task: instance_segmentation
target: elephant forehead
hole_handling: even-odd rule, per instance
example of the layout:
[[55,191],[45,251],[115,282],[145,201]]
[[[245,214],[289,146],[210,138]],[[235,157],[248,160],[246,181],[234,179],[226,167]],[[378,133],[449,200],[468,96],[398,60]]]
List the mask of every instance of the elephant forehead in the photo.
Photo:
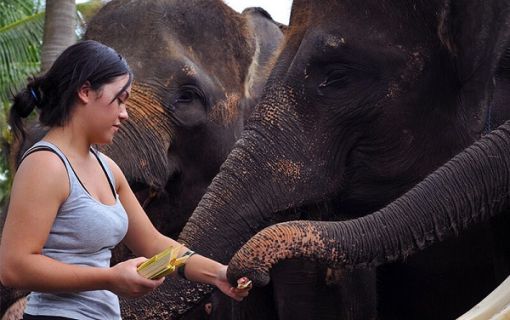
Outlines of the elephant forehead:
[[193,45],[185,46],[174,38],[167,38],[149,55],[135,50],[131,51],[125,52],[126,60],[130,63],[136,79],[141,82],[149,83],[153,86],[159,87],[160,90],[167,91],[174,89],[184,84],[194,84],[202,88],[208,96],[212,91],[225,92],[233,91],[242,95],[244,91],[244,75],[247,71],[242,69],[241,64],[232,57],[219,57],[209,52],[215,50],[206,50],[207,52],[202,51]]
[[357,42],[365,46],[378,45],[383,45],[387,46],[408,44],[411,48],[425,39],[436,39],[440,21],[439,16],[445,10],[439,1],[414,2],[382,0],[378,1],[347,1],[337,0],[335,1],[294,1],[293,10],[293,21],[291,21],[289,33],[291,37],[299,34],[314,37],[321,35],[329,35],[321,39],[321,46],[338,46],[342,44]]
[[[220,78],[230,87],[239,86],[244,80],[245,73],[251,62],[252,48],[244,19],[237,13],[220,1],[204,1],[197,5],[196,1],[183,2],[167,1],[143,1],[123,3],[119,1],[112,1],[103,8],[88,26],[87,37],[98,40],[114,48],[125,57],[133,68],[137,77],[151,74],[158,71],[162,68],[168,70],[175,61],[184,56],[200,65],[202,69]],[[187,68],[186,72],[198,72]]]

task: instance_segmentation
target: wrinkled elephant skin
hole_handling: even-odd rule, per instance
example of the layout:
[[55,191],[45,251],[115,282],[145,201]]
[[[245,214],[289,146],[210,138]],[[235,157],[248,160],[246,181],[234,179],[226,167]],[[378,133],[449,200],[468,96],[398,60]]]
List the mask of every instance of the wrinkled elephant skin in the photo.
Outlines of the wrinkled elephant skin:
[[[130,118],[123,125],[111,146],[101,147],[103,151],[117,162],[123,170],[156,227],[175,239],[238,138],[246,120],[260,97],[283,36],[281,28],[264,10],[256,8],[247,9],[241,15],[219,0],[163,1],[144,0],[140,1],[114,0],[105,5],[89,24],[85,37],[100,41],[114,48],[126,58],[134,73],[134,82],[127,108]],[[134,299],[122,302],[124,318],[150,318],[151,306],[144,312]],[[2,296],[9,294],[9,299],[2,298],[2,311],[18,296],[18,292],[8,292],[2,287]],[[114,261],[125,259],[128,252],[124,249],[114,252]],[[38,138],[43,131],[39,128],[34,128]],[[155,301],[165,301],[157,295],[151,298]],[[220,304],[215,297],[215,309]],[[14,150],[13,155],[20,155]]]
[[128,107],[130,119],[124,123],[113,144],[103,150],[118,163],[135,189],[145,191],[146,207],[153,217],[154,222],[164,234],[177,236],[239,136],[245,120],[260,96],[270,69],[271,58],[283,36],[278,26],[262,11],[252,9],[240,15],[219,1],[133,1],[111,1],[90,22],[85,36],[102,42],[113,47],[126,58],[133,70],[135,79]]
[[[461,234],[475,225],[491,219],[508,208],[510,201],[510,121],[484,137],[439,168],[405,194],[377,212],[352,220],[335,222],[315,221],[293,221],[276,224],[266,228],[250,239],[235,255],[229,263],[229,277],[236,280],[240,275],[247,276],[254,281],[255,285],[265,285],[275,273],[271,268],[286,259],[306,258],[315,261],[319,261],[338,269],[372,267],[408,257],[417,251],[426,249],[438,242]],[[464,316],[463,319],[487,319],[507,305],[510,298],[510,277],[503,283],[490,296]],[[394,310],[398,312],[406,308],[402,306]],[[466,284],[474,279],[465,279]],[[464,288],[456,288],[460,291]]]
[[[131,184],[136,188],[152,221],[162,233],[176,238],[238,138],[247,118],[260,97],[283,36],[279,26],[263,10],[252,8],[239,14],[219,0],[205,0],[183,1],[167,0],[163,1],[110,2],[97,14],[88,26],[86,37],[101,41],[113,47],[127,59],[134,72],[135,80],[128,106],[130,117],[112,145],[104,149],[122,168]],[[155,304],[145,305],[143,301],[122,300],[122,310],[124,319],[141,317],[149,319],[157,301],[163,301],[163,306],[168,306],[166,292],[162,289],[147,298]],[[220,308],[229,308],[231,301],[221,296],[212,299],[214,311]],[[203,305],[196,308],[198,314],[203,317],[204,309]]]
[[[380,209],[403,194],[429,174],[479,138],[485,128],[493,128],[508,117],[510,51],[506,48],[510,39],[510,3],[501,0],[433,1],[414,2],[398,1],[315,1],[295,0],[293,4],[291,18],[284,45],[267,84],[263,98],[254,111],[237,143],[181,233],[181,240],[199,252],[225,262],[256,232],[277,220],[285,220],[284,210],[330,201],[337,220],[360,217]],[[463,313],[499,283],[502,275],[495,273],[494,259],[506,260],[495,251],[506,248],[493,240],[507,224],[490,221],[406,259],[405,263],[395,263],[378,270],[376,282],[371,272],[345,271],[336,284],[330,285],[325,279],[329,271],[319,262],[316,268],[302,264],[302,275],[317,273],[316,283],[331,290],[317,290],[313,299],[293,303],[293,296],[306,296],[304,288],[293,290],[293,277],[272,276],[274,291],[275,308],[280,319],[327,319],[342,316],[346,319],[450,319]],[[203,293],[194,286],[172,289],[170,283],[166,290],[181,290],[190,294],[185,299],[198,300]],[[278,275],[296,272],[297,268],[283,264]],[[377,285],[377,309],[370,293],[373,285]],[[342,283],[351,283],[355,290],[341,289]],[[360,254],[369,248],[360,247]]]

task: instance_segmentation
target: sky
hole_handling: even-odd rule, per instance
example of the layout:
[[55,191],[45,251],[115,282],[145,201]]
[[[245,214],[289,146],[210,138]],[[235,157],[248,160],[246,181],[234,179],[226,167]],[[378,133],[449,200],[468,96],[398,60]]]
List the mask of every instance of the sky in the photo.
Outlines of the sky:
[[261,7],[267,11],[271,15],[273,19],[281,23],[285,24],[289,24],[290,11],[292,0],[225,0],[223,1],[236,10],[240,12],[247,7]]
[[[225,0],[223,1],[237,11],[241,12],[244,9],[248,7],[261,7],[267,11],[271,15],[274,20],[284,24],[289,24],[290,11],[292,0]],[[88,0],[77,0],[76,3],[82,3]]]

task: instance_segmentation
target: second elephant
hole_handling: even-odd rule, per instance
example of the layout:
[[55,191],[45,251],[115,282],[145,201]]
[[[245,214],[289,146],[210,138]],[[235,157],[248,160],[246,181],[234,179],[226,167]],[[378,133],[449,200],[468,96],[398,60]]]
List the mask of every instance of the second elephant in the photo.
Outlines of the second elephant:
[[[252,115],[239,140],[183,230],[180,239],[200,253],[228,262],[240,246],[259,230],[273,222],[296,217],[281,214],[291,207],[305,212],[313,205],[327,203],[332,212],[321,217],[326,220],[347,220],[377,211],[406,192],[430,173],[509,116],[509,83],[510,3],[501,0],[367,1],[360,2],[345,0],[327,1],[295,0],[284,46],[274,67],[263,98]],[[328,278],[329,272],[324,264],[309,265],[303,260],[284,262],[272,277],[273,295],[265,307],[273,308],[280,319],[450,319],[463,313],[497,285],[503,275],[494,260],[505,259],[504,254],[486,248],[497,248],[498,226],[485,223],[455,239],[451,239],[410,257],[403,263],[396,263],[377,269],[377,281],[370,271],[355,270],[338,274],[339,278]],[[200,288],[169,283],[165,290],[189,293],[181,304],[200,299],[203,295]],[[351,237],[368,238],[368,230]],[[251,315],[241,309],[240,314],[248,319]]]

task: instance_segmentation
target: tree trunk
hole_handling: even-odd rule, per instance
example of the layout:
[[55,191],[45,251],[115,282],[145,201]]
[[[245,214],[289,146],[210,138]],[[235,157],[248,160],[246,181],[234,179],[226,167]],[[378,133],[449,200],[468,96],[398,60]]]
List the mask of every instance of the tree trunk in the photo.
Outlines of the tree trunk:
[[76,22],[76,5],[75,0],[52,0],[46,2],[45,21],[44,28],[43,43],[41,57],[42,67],[41,65],[42,72],[46,72],[51,66],[60,53],[66,48],[76,42],[76,36],[75,32]]

